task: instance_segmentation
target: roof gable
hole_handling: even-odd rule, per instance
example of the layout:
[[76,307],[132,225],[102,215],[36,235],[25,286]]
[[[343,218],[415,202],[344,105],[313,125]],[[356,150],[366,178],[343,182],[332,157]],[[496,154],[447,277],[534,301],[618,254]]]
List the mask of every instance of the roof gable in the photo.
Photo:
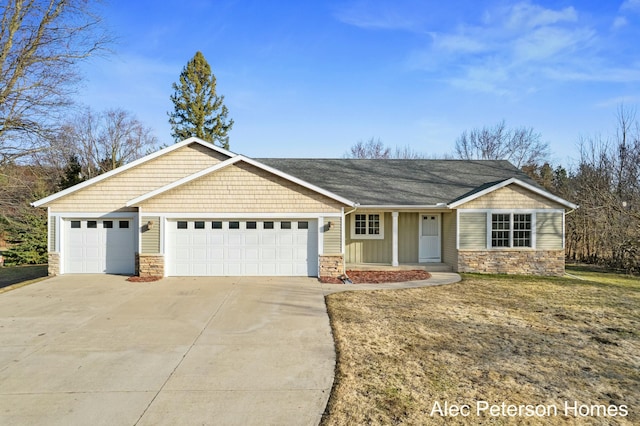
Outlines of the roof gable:
[[577,205],[554,195],[545,190],[522,181],[516,178],[511,178],[500,182],[483,186],[485,187],[480,187],[468,194],[455,200],[447,205],[448,207],[455,208],[495,191],[510,185],[515,185],[519,186],[553,201],[567,208],[574,209],[578,207]]
[[314,185],[276,169],[266,165],[260,162],[241,155],[237,155],[225,161],[205,169],[152,191],[130,200],[126,204],[127,207],[135,206],[147,200],[193,181],[199,178],[224,169],[240,162],[244,162],[267,172],[273,174],[339,202],[351,206],[356,205],[353,201]]
[[219,147],[195,137],[191,137],[183,141],[174,144],[152,153],[132,162],[78,184],[64,190],[55,193],[49,196],[31,203],[32,206],[37,207],[49,203],[67,195],[71,194],[94,184],[105,180],[152,160],[191,144],[196,143],[230,158],[234,158],[237,154]]

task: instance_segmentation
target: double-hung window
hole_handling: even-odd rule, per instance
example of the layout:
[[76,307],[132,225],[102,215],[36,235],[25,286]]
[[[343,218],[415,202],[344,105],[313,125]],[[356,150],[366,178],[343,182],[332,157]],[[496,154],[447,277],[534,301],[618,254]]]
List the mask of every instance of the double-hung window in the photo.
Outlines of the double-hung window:
[[354,213],[352,221],[351,239],[384,239],[384,225],[383,221],[384,217],[383,214],[377,213]]
[[532,214],[528,213],[493,213],[491,216],[491,247],[496,248],[527,247],[532,247]]

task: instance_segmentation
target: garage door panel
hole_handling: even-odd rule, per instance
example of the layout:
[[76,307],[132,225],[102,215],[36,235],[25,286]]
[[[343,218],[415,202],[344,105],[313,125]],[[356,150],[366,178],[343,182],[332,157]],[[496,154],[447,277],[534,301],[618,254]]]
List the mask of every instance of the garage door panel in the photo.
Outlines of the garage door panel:
[[217,245],[222,246],[224,243],[224,234],[220,232],[215,232],[211,234],[209,234],[209,245],[213,245],[213,246]]
[[293,251],[291,248],[279,248],[277,251],[277,258],[283,261],[290,261],[294,260]]
[[294,242],[294,236],[289,232],[278,235],[278,244],[281,245],[292,245]]
[[247,245],[252,245],[256,246],[260,244],[258,232],[254,233],[249,233],[245,235],[244,244]]
[[268,231],[264,230],[261,236],[261,245],[265,246],[274,246],[277,244],[277,240],[276,236],[275,231],[270,230]]
[[274,248],[268,247],[262,247],[261,250],[261,257],[263,261],[275,261],[277,257],[276,255],[276,251],[278,251]]
[[258,247],[249,247],[245,248],[244,256],[244,260],[248,262],[251,261],[255,261],[260,260],[260,256],[259,255],[260,251]]
[[231,230],[228,236],[227,244],[237,246],[242,246],[244,243],[244,238],[243,234],[240,233],[239,230]]

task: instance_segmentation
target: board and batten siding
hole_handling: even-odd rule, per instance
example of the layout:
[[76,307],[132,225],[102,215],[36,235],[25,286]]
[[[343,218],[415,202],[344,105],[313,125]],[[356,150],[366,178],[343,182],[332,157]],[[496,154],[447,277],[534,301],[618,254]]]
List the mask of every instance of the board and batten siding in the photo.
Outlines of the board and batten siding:
[[[390,212],[380,214],[384,216],[384,239],[351,239],[352,213],[345,218],[346,224],[346,241],[345,254],[347,263],[391,263],[392,259],[392,217]],[[379,213],[377,212],[366,212],[369,213]]]
[[543,250],[558,250],[563,249],[563,237],[564,233],[563,216],[563,212],[538,212],[536,215],[536,248]]
[[136,211],[136,209],[125,207],[126,202],[141,195],[228,159],[229,157],[205,147],[197,143],[193,143],[148,161],[130,169],[84,188],[47,204],[53,212],[76,212],[80,209],[84,212],[121,212]]
[[152,212],[181,213],[279,213],[334,213],[341,212],[344,204],[293,182],[247,163],[239,162],[203,176],[143,201],[139,204],[145,211]]
[[449,265],[456,265],[458,254],[456,247],[456,216],[455,212],[442,214],[442,262],[443,262]]
[[[160,253],[160,216],[143,216],[141,220],[141,253],[146,254],[155,254]],[[151,226],[147,225],[152,222]]]
[[459,212],[459,235],[458,237],[460,249],[485,249],[487,240],[487,213],[483,212]]
[[[418,263],[419,252],[418,248],[419,238],[419,226],[420,214],[416,212],[400,212],[398,219],[398,259],[399,263]],[[391,227],[388,231],[392,232]]]
[[332,217],[330,218],[324,218],[322,231],[323,233],[323,254],[327,255],[332,254],[341,254],[342,252],[341,242],[342,234],[341,218],[337,217]]

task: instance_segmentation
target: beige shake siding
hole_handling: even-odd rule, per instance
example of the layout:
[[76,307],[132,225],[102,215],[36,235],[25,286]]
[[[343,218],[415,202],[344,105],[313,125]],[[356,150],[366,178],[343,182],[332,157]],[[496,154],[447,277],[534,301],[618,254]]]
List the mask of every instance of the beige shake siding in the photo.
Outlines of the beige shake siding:
[[341,239],[342,231],[341,222],[341,218],[337,217],[331,217],[329,218],[325,218],[323,224],[320,224],[323,232],[323,254],[327,255],[330,254],[342,254]]
[[186,213],[325,213],[340,212],[344,204],[254,166],[241,162],[213,172],[141,202],[140,206],[147,212]]
[[194,143],[146,162],[137,166],[49,203],[52,213],[61,212],[93,212],[136,211],[136,209],[124,207],[127,201],[225,160],[226,156],[196,143]]
[[508,209],[537,209],[548,208],[563,209],[563,206],[551,200],[518,185],[512,184],[489,193],[483,196],[463,204],[458,208],[467,209],[487,209],[491,208]]
[[160,217],[156,216],[143,216],[141,219],[141,253],[146,254],[153,254],[160,253]]

